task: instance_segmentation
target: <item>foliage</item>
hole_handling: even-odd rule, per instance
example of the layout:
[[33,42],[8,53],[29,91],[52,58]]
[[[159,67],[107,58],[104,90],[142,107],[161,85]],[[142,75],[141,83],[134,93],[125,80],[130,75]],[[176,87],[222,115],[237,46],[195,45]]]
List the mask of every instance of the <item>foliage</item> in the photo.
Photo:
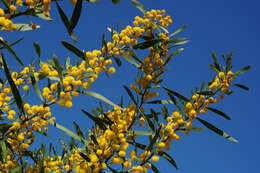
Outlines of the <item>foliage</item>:
[[[180,140],[182,134],[187,135],[193,131],[201,131],[202,127],[194,127],[192,121],[196,120],[210,130],[234,142],[239,142],[199,116],[210,111],[230,120],[230,116],[213,107],[227,95],[232,94],[231,85],[247,90],[247,86],[232,82],[237,76],[247,71],[251,66],[247,66],[236,72],[231,72],[232,66],[231,62],[232,52],[223,57],[224,65],[220,64],[216,54],[212,53],[213,63],[208,66],[217,74],[207,84],[204,80],[200,88],[196,87],[192,92],[192,97],[185,96],[174,90],[161,85],[163,75],[167,70],[167,65],[172,58],[183,51],[183,45],[189,41],[175,36],[187,27],[184,26],[171,34],[167,29],[168,25],[172,23],[171,17],[166,15],[166,10],[154,10],[146,11],[141,3],[135,0],[130,1],[142,12],[144,16],[136,16],[133,22],[133,26],[128,26],[120,31],[110,30],[112,36],[110,41],[105,40],[103,35],[102,50],[82,51],[72,43],[61,41],[62,45],[69,51],[75,54],[80,60],[73,65],[68,57],[63,65],[55,55],[45,62],[40,60],[38,65],[33,63],[25,66],[11,46],[18,43],[23,39],[18,40],[14,43],[10,43],[3,38],[0,39],[1,49],[7,49],[22,67],[22,71],[13,71],[7,64],[3,52],[0,58],[1,70],[5,73],[5,77],[0,77],[0,116],[1,120],[0,127],[0,172],[110,172],[145,172],[149,169],[155,172],[159,172],[155,164],[160,158],[164,158],[177,169],[176,161],[167,152],[174,140]],[[39,28],[36,24],[18,24],[14,23],[17,16],[35,16],[51,22],[49,10],[51,5],[55,4],[60,17],[73,41],[77,43],[77,39],[73,31],[79,21],[84,1],[91,2],[97,2],[93,0],[71,0],[74,9],[70,19],[65,13],[60,5],[61,1],[43,0],[1,0],[2,8],[0,8],[0,29],[6,32],[32,30]],[[115,104],[109,99],[95,92],[89,90],[92,84],[98,77],[101,72],[110,75],[116,72],[116,68],[111,66],[114,59],[119,67],[123,58],[136,68],[137,76],[130,86],[123,86],[130,100],[130,104]],[[57,122],[51,112],[51,106],[55,104],[68,108],[73,106],[72,99],[81,94],[91,96],[101,101],[99,106],[91,112],[82,109],[83,113],[96,124],[86,134],[77,123],[73,122],[75,133]],[[65,139],[59,139],[63,149],[62,153],[58,153],[51,143],[48,147],[42,145],[33,151],[31,146],[36,139],[36,133],[48,136],[47,132],[50,124],[65,133],[72,138],[69,144]],[[27,97],[33,88],[41,101],[39,105],[31,103]],[[41,49],[38,43],[34,42],[34,48],[38,57],[41,57]],[[166,92],[169,97],[168,101],[159,98],[159,92]],[[160,110],[148,109],[150,104],[162,106]],[[149,53],[143,58],[137,54],[140,50]],[[47,82],[43,88],[38,86],[39,81]],[[148,137],[146,142],[140,143],[139,138]],[[168,109],[173,107],[177,109],[170,114]],[[121,2],[118,0],[111,0],[115,5]]]

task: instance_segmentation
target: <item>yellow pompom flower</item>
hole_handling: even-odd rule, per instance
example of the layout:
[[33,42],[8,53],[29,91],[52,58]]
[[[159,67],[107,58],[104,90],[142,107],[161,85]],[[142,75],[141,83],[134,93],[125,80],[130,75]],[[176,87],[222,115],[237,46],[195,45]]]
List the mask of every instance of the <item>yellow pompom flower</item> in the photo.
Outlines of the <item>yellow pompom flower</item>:
[[16,6],[12,5],[10,5],[9,8],[11,12],[15,12],[16,10]]
[[116,72],[114,71],[116,71],[114,67],[110,67],[108,70],[108,73],[112,74]]
[[159,156],[153,156],[151,159],[152,161],[156,163],[157,162],[159,161]]
[[24,91],[28,91],[29,90],[29,86],[28,85],[24,85],[23,88]]

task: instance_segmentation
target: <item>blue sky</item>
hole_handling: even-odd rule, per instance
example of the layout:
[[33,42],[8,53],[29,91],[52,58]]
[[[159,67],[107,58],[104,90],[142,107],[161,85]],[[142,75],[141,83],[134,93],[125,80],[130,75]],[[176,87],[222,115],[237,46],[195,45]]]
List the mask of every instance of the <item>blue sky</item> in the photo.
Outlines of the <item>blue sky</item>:
[[[218,56],[227,52],[234,51],[233,58],[234,72],[247,65],[253,66],[248,72],[238,77],[236,83],[245,84],[250,88],[249,92],[233,87],[234,94],[224,99],[217,107],[222,110],[231,117],[231,121],[226,120],[211,112],[200,117],[211,122],[235,138],[239,140],[239,143],[233,143],[207,130],[192,133],[173,144],[170,153],[175,159],[179,167],[179,172],[186,173],[194,172],[198,173],[209,172],[213,173],[226,172],[235,172],[239,173],[250,172],[258,172],[257,161],[259,161],[259,141],[257,137],[258,123],[260,119],[258,108],[259,104],[259,78],[260,70],[259,65],[260,61],[258,56],[259,52],[260,29],[259,16],[259,2],[255,0],[248,1],[242,0],[225,0],[211,1],[201,0],[197,1],[155,0],[140,0],[147,10],[154,9],[165,9],[173,19],[173,23],[169,29],[171,33],[185,24],[189,25],[179,36],[186,37],[190,42],[184,46],[185,50],[171,61],[168,72],[165,76],[164,85],[189,97],[191,88],[201,84],[202,80],[210,80],[214,73],[208,68],[208,64],[212,63],[211,52],[215,51]],[[109,1],[101,1],[95,4],[85,3],[82,15],[75,32],[79,41],[76,46],[85,50],[93,50],[101,47],[102,33],[110,34],[105,29],[109,26],[115,26],[119,24],[125,26],[132,23],[131,22],[136,15],[143,15],[127,0],[123,1],[115,6]],[[5,40],[14,41],[23,36],[25,39],[19,44],[14,47],[17,54],[27,65],[36,55],[33,49],[33,40],[41,45],[43,57],[49,59],[55,53],[63,63],[68,55],[73,59],[74,55],[70,53],[61,45],[60,41],[65,40],[72,43],[58,15],[55,4],[52,4],[51,14],[54,19],[53,23],[31,18],[36,24],[40,24],[41,28],[35,31],[23,32],[2,33]],[[127,98],[122,85],[129,85],[135,76],[135,69],[123,60],[123,64],[109,80],[104,74],[96,81],[91,90],[102,94],[116,103],[118,103],[122,94]],[[87,129],[92,123],[80,112],[82,108],[89,110],[97,103],[96,99],[85,96],[76,99],[73,108],[69,110],[62,108],[54,107],[53,110],[58,122],[69,128],[73,128],[72,121],[76,121],[81,126]],[[160,161],[158,165],[162,172],[175,172],[174,168],[165,161]],[[72,5],[65,1],[62,5],[67,14],[71,14]],[[51,128],[54,143],[60,133]],[[9,64],[14,63],[11,56],[7,60]],[[43,142],[48,142],[49,139],[42,137]],[[19,18],[18,22],[27,21]],[[35,102],[38,98],[32,98]]]

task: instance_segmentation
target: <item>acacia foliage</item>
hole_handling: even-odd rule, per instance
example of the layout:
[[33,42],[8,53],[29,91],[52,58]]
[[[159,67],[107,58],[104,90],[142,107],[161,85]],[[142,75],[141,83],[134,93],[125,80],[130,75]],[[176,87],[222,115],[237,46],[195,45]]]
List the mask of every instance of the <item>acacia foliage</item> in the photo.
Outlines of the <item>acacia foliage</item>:
[[[248,91],[247,86],[232,82],[239,75],[247,71],[251,66],[247,66],[236,72],[232,72],[232,52],[222,56],[224,65],[220,64],[219,60],[213,51],[212,53],[213,63],[208,66],[217,74],[208,82],[203,81],[200,87],[193,89],[190,98],[174,90],[162,85],[163,76],[167,71],[167,66],[171,59],[183,51],[183,45],[189,41],[177,34],[187,27],[184,26],[173,33],[167,30],[168,25],[172,24],[172,20],[165,10],[154,10],[146,11],[143,5],[135,0],[130,1],[142,12],[144,16],[136,16],[132,24],[120,30],[109,28],[111,35],[111,40],[106,40],[103,34],[102,46],[101,50],[86,51],[78,49],[73,43],[61,41],[62,45],[69,51],[75,54],[78,59],[75,64],[71,63],[69,58],[62,64],[54,54],[53,58],[45,61],[39,60],[38,64],[33,63],[25,66],[16,54],[12,46],[19,43],[21,38],[12,44],[4,38],[0,39],[1,48],[9,51],[22,68],[20,71],[11,69],[6,62],[4,54],[1,52],[0,59],[1,69],[6,75],[0,78],[0,112],[1,116],[0,131],[0,172],[122,172],[146,172],[150,169],[155,172],[159,172],[155,164],[161,158],[165,159],[177,169],[176,161],[167,152],[174,141],[180,139],[182,135],[187,135],[193,131],[201,131],[202,127],[193,127],[193,121],[198,121],[205,127],[234,142],[238,141],[199,116],[210,111],[230,120],[230,116],[213,107],[227,95],[232,94],[232,85]],[[0,17],[0,29],[7,32],[14,31],[25,31],[39,29],[37,24],[16,24],[15,19],[19,16],[36,16],[45,20],[51,21],[49,10],[51,5],[55,5],[62,21],[73,42],[77,42],[77,37],[73,32],[80,18],[83,0],[71,0],[74,9],[70,19],[59,4],[63,1],[39,0],[1,0]],[[129,99],[129,104],[124,104],[122,99],[120,104],[116,104],[105,97],[96,92],[90,91],[92,85],[101,73],[105,73],[108,77],[116,72],[115,65],[120,66],[123,59],[135,67],[137,72],[135,79],[130,86],[123,86]],[[85,133],[77,123],[73,122],[75,132],[64,127],[61,122],[56,122],[51,110],[52,105],[57,104],[62,107],[73,108],[73,98],[81,94],[90,96],[100,100],[98,107],[90,111],[81,109],[83,113],[96,124]],[[72,138],[69,143],[65,139],[59,139],[63,150],[59,154],[50,142],[49,146],[42,145],[36,149],[32,149],[32,145],[36,139],[36,133],[48,136],[48,126],[53,126]],[[34,90],[42,104],[37,105],[30,102],[29,93]],[[34,41],[34,48],[38,57],[41,57],[41,46]],[[162,99],[158,96],[160,92],[168,93],[168,99]],[[156,104],[162,107],[158,110],[149,107]],[[138,56],[140,50],[146,52],[147,56]],[[39,87],[39,81],[45,82],[45,87]],[[120,2],[117,0],[111,0],[115,4]],[[146,137],[146,141],[139,139]],[[170,112],[173,107],[176,111]],[[92,0],[87,2],[97,2]]]

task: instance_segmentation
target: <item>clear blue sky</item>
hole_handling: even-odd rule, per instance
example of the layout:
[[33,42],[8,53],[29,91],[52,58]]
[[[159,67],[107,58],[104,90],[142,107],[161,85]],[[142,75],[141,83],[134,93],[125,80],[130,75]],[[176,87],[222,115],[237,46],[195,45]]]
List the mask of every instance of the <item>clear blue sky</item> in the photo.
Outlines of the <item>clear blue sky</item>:
[[[259,162],[259,140],[257,136],[259,129],[258,124],[260,117],[258,109],[260,96],[259,87],[260,62],[259,57],[260,24],[259,1],[253,0],[249,1],[241,0],[226,0],[210,1],[206,0],[190,1],[184,0],[180,1],[174,0],[140,0],[147,10],[154,9],[165,9],[173,18],[173,22],[168,31],[174,31],[187,23],[188,27],[178,36],[185,36],[190,42],[184,46],[184,52],[174,58],[170,64],[164,85],[190,97],[190,89],[200,84],[204,79],[209,81],[214,74],[208,69],[208,64],[212,63],[211,52],[215,51],[218,56],[229,51],[234,51],[233,62],[235,71],[249,64],[252,68],[237,79],[236,83],[246,84],[250,88],[249,92],[234,87],[234,94],[226,98],[217,107],[232,117],[231,121],[226,120],[213,113],[209,113],[201,117],[211,122],[232,136],[239,140],[239,143],[233,143],[219,136],[208,130],[201,132],[195,132],[183,137],[180,141],[174,143],[170,152],[178,164],[180,173],[202,173],[207,172],[216,173],[237,172],[235,173],[258,172],[257,162]],[[75,33],[79,41],[76,45],[80,48],[86,50],[92,50],[101,47],[102,32],[109,34],[106,29],[109,26],[116,26],[117,24],[128,25],[136,15],[143,15],[131,4],[130,0],[124,0],[115,6],[108,0],[101,1],[95,4],[85,3],[82,15]],[[61,39],[72,43],[58,15],[55,4],[52,4],[51,14],[54,19],[53,23],[32,18],[35,23],[41,25],[40,29],[30,32],[13,32],[7,35],[1,32],[7,40],[14,41],[22,36],[26,37],[22,42],[14,47],[17,54],[27,65],[35,55],[32,42],[37,41],[41,46],[44,59],[51,58],[54,52],[63,62],[69,54],[71,58],[75,57],[60,44]],[[123,65],[109,80],[103,75],[93,86],[91,90],[98,92],[109,98],[117,104],[120,100],[120,95],[125,94],[122,85],[130,85],[129,81],[134,79],[134,74],[130,76],[135,69],[123,61]],[[88,110],[97,103],[95,99],[85,96],[77,99],[72,109],[59,108],[54,110],[57,121],[72,129],[72,121],[76,121],[80,125],[86,128],[92,124],[81,112],[81,108]],[[175,168],[165,161],[161,161],[158,165],[162,172],[175,172]],[[62,6],[68,15],[73,7],[65,1]],[[51,128],[51,133],[54,143],[60,133]],[[11,56],[7,60],[9,64],[14,62]],[[42,141],[46,142],[50,139],[42,137]]]

